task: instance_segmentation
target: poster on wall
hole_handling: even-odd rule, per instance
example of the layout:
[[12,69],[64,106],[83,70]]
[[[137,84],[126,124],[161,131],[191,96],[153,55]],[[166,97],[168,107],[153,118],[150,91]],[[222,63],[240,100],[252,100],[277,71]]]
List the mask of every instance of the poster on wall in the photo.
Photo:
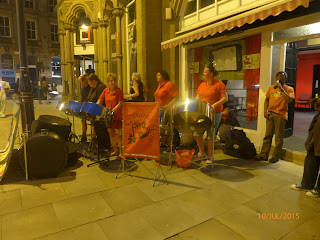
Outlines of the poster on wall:
[[128,25],[128,41],[130,41],[134,39],[135,29],[135,25],[136,24],[132,23]]
[[244,69],[256,69],[260,67],[260,54],[252,54],[248,55],[244,55],[243,59],[243,63]]
[[90,28],[88,27],[84,28],[86,27],[83,27],[79,29],[80,33],[80,43],[91,43],[91,35]]
[[190,64],[189,72],[192,74],[195,73],[199,73],[199,62],[194,62]]

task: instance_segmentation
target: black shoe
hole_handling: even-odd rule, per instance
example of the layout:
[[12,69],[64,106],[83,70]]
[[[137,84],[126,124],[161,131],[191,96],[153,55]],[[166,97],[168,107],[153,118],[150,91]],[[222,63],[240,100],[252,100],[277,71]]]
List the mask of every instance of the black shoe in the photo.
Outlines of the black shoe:
[[253,158],[257,159],[255,160],[268,161],[268,159],[261,156],[262,155],[257,155]]
[[274,157],[270,158],[269,161],[271,163],[275,163],[279,161],[280,160]]
[[81,137],[81,142],[83,142],[83,143],[87,141],[87,137]]

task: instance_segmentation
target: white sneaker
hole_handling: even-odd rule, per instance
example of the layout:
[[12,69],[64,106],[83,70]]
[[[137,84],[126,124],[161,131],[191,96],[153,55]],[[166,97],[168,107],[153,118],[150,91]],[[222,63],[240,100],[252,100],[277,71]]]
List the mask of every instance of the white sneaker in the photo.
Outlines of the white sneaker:
[[205,162],[208,164],[213,164],[214,160],[214,158],[212,157]]
[[313,190],[307,192],[306,195],[310,197],[320,197],[320,192],[317,191],[313,189]]

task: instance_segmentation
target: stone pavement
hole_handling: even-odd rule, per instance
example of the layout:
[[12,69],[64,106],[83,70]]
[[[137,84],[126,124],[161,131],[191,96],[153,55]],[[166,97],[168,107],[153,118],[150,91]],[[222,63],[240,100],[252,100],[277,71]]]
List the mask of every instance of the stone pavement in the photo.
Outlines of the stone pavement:
[[[169,183],[159,182],[157,187],[152,186],[154,176],[157,166],[155,161],[143,160],[133,168],[129,175],[123,175],[120,179],[115,178],[120,162],[114,159],[105,166],[86,167],[91,161],[82,157],[76,165],[65,170],[58,178],[38,180],[24,181],[22,173],[10,172],[0,186],[0,240],[27,239],[47,240],[52,239],[110,239],[137,239],[141,240],[166,239],[176,240],[199,239],[284,239],[320,239],[320,199],[308,198],[304,192],[290,190],[290,183],[299,183],[303,172],[303,167],[284,160],[274,164],[258,161],[238,159],[225,155],[216,149],[213,177],[209,176],[209,169],[203,161],[202,167],[180,168],[175,165],[171,168],[162,164]],[[43,114],[62,116],[62,113],[55,109],[56,102],[39,105],[35,102],[36,117]],[[1,149],[7,137],[9,118],[0,120]],[[80,129],[80,120],[76,119],[76,130]]]

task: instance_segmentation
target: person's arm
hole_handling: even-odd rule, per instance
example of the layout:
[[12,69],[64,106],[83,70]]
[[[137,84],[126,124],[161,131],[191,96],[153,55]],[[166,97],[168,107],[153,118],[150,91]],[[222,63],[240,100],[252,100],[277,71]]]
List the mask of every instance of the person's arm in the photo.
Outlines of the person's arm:
[[196,99],[200,99],[199,94],[197,94],[196,97]]
[[134,94],[130,94],[130,96],[131,98],[139,96],[139,88],[137,83],[135,82],[134,81],[133,88],[134,92],[136,92]]
[[176,97],[174,97],[171,102],[166,105],[162,107],[162,109],[166,109],[170,108],[173,104],[178,98],[178,96]]
[[227,92],[223,92],[221,95],[221,99],[210,106],[213,106],[211,107],[215,109],[217,107],[224,104],[224,103],[228,101],[228,97]]
[[289,93],[287,93],[283,87],[280,87],[280,91],[282,96],[287,103],[291,103],[293,101],[294,97],[289,95],[291,94]]
[[119,101],[117,105],[112,109],[113,112],[117,111],[120,107],[122,107],[124,102],[123,101]]
[[269,114],[268,110],[269,106],[269,98],[266,97],[264,104],[264,116],[267,120],[269,118]]

